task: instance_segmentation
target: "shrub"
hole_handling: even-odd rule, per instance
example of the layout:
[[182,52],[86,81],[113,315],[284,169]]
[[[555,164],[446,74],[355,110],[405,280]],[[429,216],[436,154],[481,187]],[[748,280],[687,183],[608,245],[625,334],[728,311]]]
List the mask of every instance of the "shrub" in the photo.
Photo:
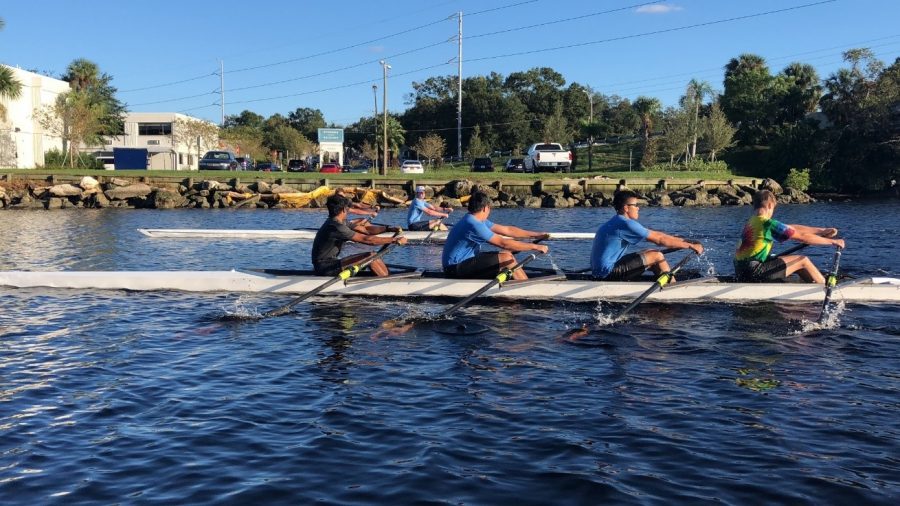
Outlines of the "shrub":
[[[64,151],[53,148],[44,153],[44,168],[65,168],[69,167],[69,161]],[[76,168],[96,169],[104,169],[103,164],[92,155],[84,153],[80,153],[76,156],[75,165]]]
[[788,173],[783,182],[785,187],[804,192],[810,187],[810,173],[809,169],[805,169],[799,170],[795,168],[791,168]]
[[697,158],[685,163],[678,163],[673,165],[667,164],[657,164],[647,169],[649,171],[656,171],[660,172],[673,171],[686,171],[709,172],[716,172],[731,173],[730,168],[724,160],[708,161]]

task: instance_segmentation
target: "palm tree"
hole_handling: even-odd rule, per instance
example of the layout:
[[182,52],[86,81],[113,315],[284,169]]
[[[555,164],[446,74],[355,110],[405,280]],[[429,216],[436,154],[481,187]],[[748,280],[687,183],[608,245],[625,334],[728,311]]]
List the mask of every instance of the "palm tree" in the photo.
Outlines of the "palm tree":
[[[404,144],[406,132],[400,123],[398,119],[393,116],[389,115],[387,119],[387,139],[389,152],[393,152],[394,156],[398,156],[400,147]],[[380,144],[383,142],[383,122],[379,121],[377,125],[377,138]],[[387,168],[383,168],[386,173]]]
[[78,91],[82,90],[99,82],[101,77],[98,65],[95,63],[83,58],[79,58],[72,61],[67,67],[62,79],[70,83],[73,90]]
[[[15,100],[21,96],[22,92],[22,83],[17,80],[12,69],[4,65],[0,65],[0,100],[7,99]],[[4,105],[0,103],[0,120],[6,120],[6,109]]]
[[690,159],[696,158],[696,151],[699,134],[699,109],[704,97],[713,95],[713,87],[706,81],[699,81],[692,79],[688,84],[686,92],[686,97],[694,104],[694,115],[692,127],[693,136],[690,153]]
[[641,166],[647,168],[655,163],[655,158],[654,147],[651,141],[651,134],[653,126],[653,119],[661,110],[661,102],[656,98],[641,96],[635,100],[632,106],[639,116],[641,120],[642,152]]

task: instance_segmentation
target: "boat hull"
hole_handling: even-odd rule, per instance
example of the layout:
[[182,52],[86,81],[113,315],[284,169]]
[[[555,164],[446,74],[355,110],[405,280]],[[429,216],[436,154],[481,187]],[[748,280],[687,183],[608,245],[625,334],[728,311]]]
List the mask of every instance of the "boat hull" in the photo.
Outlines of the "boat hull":
[[[296,240],[313,240],[318,230],[312,229],[278,230],[274,229],[137,229],[143,235],[153,238],[186,239],[285,239]],[[404,231],[403,235],[411,242],[422,242],[427,238],[428,242],[439,243],[445,242],[448,231]],[[552,240],[593,240],[594,232],[555,232],[550,234]],[[393,233],[381,234],[385,237],[393,236]]]
[[[298,294],[308,292],[331,278],[314,276],[281,276],[262,272],[233,270],[229,271],[70,271],[53,272],[9,271],[0,272],[0,286],[23,288],[58,288],[92,290],[129,290],[142,291],[175,290],[191,292],[237,292]],[[824,291],[820,285],[785,283],[757,284],[713,282],[704,282],[675,284],[650,296],[651,301],[712,301],[749,302],[765,300],[822,302]],[[500,288],[490,290],[483,296],[503,299],[524,300],[546,300],[579,302],[631,300],[649,288],[649,282],[609,282],[566,280],[531,280],[524,282],[508,282]],[[423,277],[409,277],[396,279],[356,278],[346,285],[336,283],[322,293],[350,296],[372,296],[415,298],[442,297],[461,298],[469,295],[485,284],[486,280],[457,280]],[[889,277],[837,285],[834,301],[900,303],[900,281]]]

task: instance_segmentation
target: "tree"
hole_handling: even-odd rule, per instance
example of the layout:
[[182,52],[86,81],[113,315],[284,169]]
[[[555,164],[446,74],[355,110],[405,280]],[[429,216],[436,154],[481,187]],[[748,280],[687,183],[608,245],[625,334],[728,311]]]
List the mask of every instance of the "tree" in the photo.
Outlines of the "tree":
[[41,125],[48,133],[62,138],[67,148],[67,155],[70,163],[70,167],[74,168],[76,159],[81,158],[76,156],[78,146],[89,143],[98,136],[104,127],[103,119],[107,114],[104,104],[96,102],[90,94],[83,91],[72,90],[59,95],[53,104],[36,111],[36,117]]
[[236,126],[232,127],[220,129],[219,136],[221,141],[227,145],[240,149],[242,153],[250,156],[258,160],[265,159],[269,153],[268,149],[263,145],[263,134],[261,129],[244,126]]
[[544,142],[555,142],[563,144],[569,144],[572,139],[572,133],[568,127],[568,123],[563,114],[562,102],[558,102],[555,106],[552,114],[545,119],[542,131],[542,138]]
[[313,150],[313,143],[299,132],[295,129],[287,125],[279,125],[264,133],[263,141],[265,146],[275,151],[287,152],[306,155],[310,154]]
[[222,128],[247,127],[257,129],[261,129],[265,119],[263,116],[248,110],[244,110],[238,115],[227,115]]
[[661,105],[658,99],[644,96],[639,96],[632,105],[639,116],[641,121],[642,153],[640,164],[642,168],[647,169],[656,163],[656,147],[655,142],[652,138],[653,122],[654,117],[660,112]]
[[675,161],[684,155],[686,161],[691,154],[690,151],[693,139],[692,122],[693,111],[691,107],[669,108],[662,114],[662,124],[664,132],[664,136],[660,144],[660,148],[665,154],[669,156],[669,164],[674,165]]
[[[405,136],[406,132],[398,119],[392,115],[388,115],[387,120],[388,151],[392,153],[391,160],[399,154],[399,149],[404,143]],[[379,147],[383,145],[384,121],[379,121],[377,125],[376,136]],[[386,173],[387,168],[383,166],[382,170]]]
[[690,158],[693,159],[696,155],[697,144],[701,129],[700,120],[700,108],[705,97],[713,95],[713,90],[710,84],[705,81],[699,81],[692,79],[688,84],[686,93],[684,99],[686,107],[689,104],[693,106],[693,117],[689,128],[692,139],[690,150]]
[[101,136],[115,136],[123,134],[124,125],[125,105],[115,97],[117,90],[112,84],[112,76],[101,72],[97,64],[87,59],[80,58],[72,61],[67,67],[61,79],[70,83],[73,92],[78,93],[83,99],[98,106],[103,112],[100,118],[100,128],[88,138],[82,140],[93,145],[100,141]]
[[301,107],[288,114],[287,120],[289,125],[297,130],[301,133],[308,139],[318,139],[318,129],[327,127],[323,114],[319,109],[305,108]]
[[378,153],[378,148],[376,144],[371,143],[367,140],[363,140],[360,150],[363,157],[373,161],[377,167]]
[[487,156],[491,148],[482,141],[480,127],[476,125],[472,130],[472,134],[469,138],[468,144],[468,148],[466,152],[466,158],[471,159]]
[[[7,99],[15,100],[21,96],[23,84],[16,79],[13,71],[11,68],[4,65],[0,65],[0,100]],[[6,109],[4,105],[0,103],[0,120],[6,120]]]
[[733,139],[735,130],[717,102],[714,102],[711,107],[709,116],[705,118],[702,130],[702,139],[710,153],[710,161],[716,161],[717,153],[733,145]]
[[751,54],[743,54],[736,58],[731,59],[725,67],[724,92],[721,99],[721,106],[730,121],[738,125],[737,137],[746,146],[762,144],[766,141],[767,127],[772,123],[770,119],[772,108],[769,97],[773,79],[763,57]]
[[436,134],[432,133],[422,138],[421,138],[413,148],[418,152],[420,156],[424,156],[428,160],[437,160],[437,164],[441,165],[443,156],[446,149],[446,143],[443,138]]
[[219,128],[217,125],[204,121],[191,118],[176,118],[173,123],[172,134],[172,140],[175,145],[185,145],[192,148],[196,147],[198,161],[202,156],[202,150],[211,148],[217,145],[219,141]]

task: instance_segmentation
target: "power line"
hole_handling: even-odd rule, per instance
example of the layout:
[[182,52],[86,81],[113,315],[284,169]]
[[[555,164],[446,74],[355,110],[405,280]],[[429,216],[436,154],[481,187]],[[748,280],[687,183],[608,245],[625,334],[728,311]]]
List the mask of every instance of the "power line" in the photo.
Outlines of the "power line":
[[838,0],[823,0],[823,1],[780,9],[747,15],[728,18],[678,27],[652,31],[599,40],[553,47],[485,57],[470,59],[467,61],[482,61],[548,52],[600,44],[673,32],[736,21],[770,15],[836,2]]
[[175,85],[193,81],[213,76],[218,75],[218,72],[214,72],[181,80],[165,83],[144,87],[125,90],[119,90],[120,93],[127,93],[131,92],[142,91]]
[[584,15],[544,22],[536,24],[511,28],[503,30],[474,35],[470,35],[465,38],[469,39],[480,38],[535,28],[542,27],[567,22],[575,21],[612,13],[624,11],[643,6],[651,5],[661,3],[658,1],[653,1],[602,11],[596,12]]

